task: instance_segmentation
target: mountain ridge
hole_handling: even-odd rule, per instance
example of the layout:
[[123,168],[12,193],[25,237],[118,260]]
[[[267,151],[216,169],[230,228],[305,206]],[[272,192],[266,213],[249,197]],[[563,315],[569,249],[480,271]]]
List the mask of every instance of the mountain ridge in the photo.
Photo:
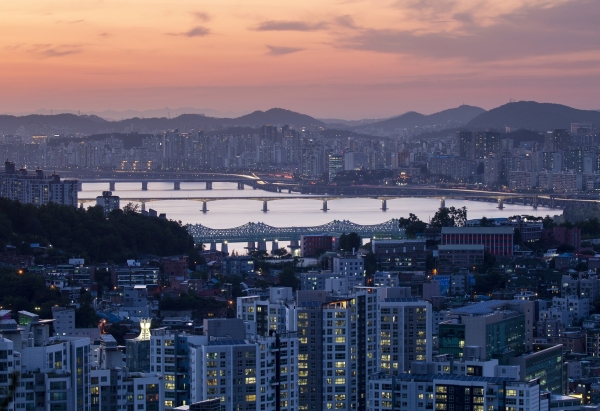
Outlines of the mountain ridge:
[[221,128],[231,128],[258,127],[269,124],[281,126],[287,124],[294,127],[316,126],[329,129],[350,130],[359,134],[393,135],[399,130],[417,129],[417,135],[429,130],[418,127],[436,126],[440,129],[502,129],[506,128],[535,130],[543,132],[559,128],[570,128],[571,123],[589,122],[600,125],[600,112],[595,110],[582,110],[559,104],[528,101],[508,103],[487,111],[479,107],[464,105],[427,115],[412,111],[393,117],[377,121],[363,120],[341,123],[328,123],[305,114],[281,108],[272,108],[265,111],[257,110],[239,117],[231,118],[212,117],[200,114],[182,114],[174,118],[160,117],[145,118],[135,117],[127,119],[111,121],[96,115],[80,115],[65,113],[52,115],[32,114],[24,116],[0,115],[0,134],[19,134],[24,126],[29,136],[35,133],[45,134],[54,133],[71,134],[80,133],[84,135],[125,132],[152,133],[164,130],[186,130],[202,128],[217,130]]
[[440,111],[429,115],[425,115],[414,111],[410,111],[398,116],[392,117],[385,120],[375,122],[368,124],[355,127],[355,129],[364,131],[378,129],[390,132],[399,129],[407,129],[417,127],[436,125],[463,125],[475,118],[485,111],[483,108],[466,105],[461,106]]
[[511,102],[485,112],[474,118],[465,125],[466,128],[480,129],[484,128],[499,129],[508,127],[516,129],[524,129],[544,131],[555,129],[569,129],[572,123],[580,123],[591,122],[595,124],[600,124],[600,112],[593,110],[582,110],[559,104],[551,103],[540,103],[533,101],[520,101],[518,102]]
[[77,115],[68,113],[52,115],[31,114],[26,116],[0,115],[0,133],[13,134],[22,126],[43,126],[57,132],[96,134],[100,133],[121,132],[129,130],[135,130],[141,132],[151,132],[159,130],[178,129],[195,129],[205,127],[232,126],[252,126],[256,127],[268,124],[281,125],[287,124],[300,127],[305,126],[325,126],[325,123],[307,115],[283,109],[274,108],[266,111],[258,111],[236,118],[218,118],[197,114],[183,114],[173,118],[160,117],[156,118],[142,118],[136,117],[123,120],[113,121],[106,120],[94,115]]

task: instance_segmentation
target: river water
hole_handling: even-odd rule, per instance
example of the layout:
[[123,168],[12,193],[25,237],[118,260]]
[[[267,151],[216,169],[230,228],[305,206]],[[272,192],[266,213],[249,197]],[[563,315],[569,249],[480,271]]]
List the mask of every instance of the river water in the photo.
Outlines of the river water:
[[[376,199],[348,198],[328,201],[329,212],[322,211],[322,201],[318,199],[310,199],[310,195],[265,192],[248,187],[244,190],[238,190],[236,183],[220,183],[214,182],[212,190],[205,190],[205,183],[181,183],[181,190],[173,190],[173,183],[154,182],[148,184],[148,191],[141,191],[141,183],[117,182],[113,195],[121,196],[121,208],[128,203],[127,198],[161,199],[145,202],[146,209],[153,209],[160,213],[165,213],[168,219],[180,221],[184,224],[200,224],[213,228],[233,228],[249,222],[259,222],[278,227],[303,226],[315,226],[327,223],[333,220],[348,220],[361,225],[382,223],[393,218],[408,217],[409,213],[415,213],[423,222],[432,218],[440,206],[440,199],[406,198],[387,200],[388,211],[381,211],[381,201]],[[559,214],[561,210],[538,207],[537,211],[530,206],[504,204],[504,210],[499,210],[494,202],[446,199],[445,203],[446,207],[461,207],[466,206],[469,219],[506,217],[518,214],[541,216]],[[262,212],[263,203],[259,200],[228,200],[207,202],[208,212],[202,213],[202,201],[187,200],[188,197],[212,198],[217,197],[278,197],[282,199],[268,202],[268,212]],[[83,183],[83,190],[79,194],[79,198],[92,198],[109,189],[107,182]],[[229,245],[229,253],[235,250],[240,254],[245,253],[245,244],[233,244]],[[306,199],[285,199],[285,196],[306,197]],[[95,204],[95,201],[85,202],[85,207]],[[286,246],[287,243],[280,242],[279,247]]]

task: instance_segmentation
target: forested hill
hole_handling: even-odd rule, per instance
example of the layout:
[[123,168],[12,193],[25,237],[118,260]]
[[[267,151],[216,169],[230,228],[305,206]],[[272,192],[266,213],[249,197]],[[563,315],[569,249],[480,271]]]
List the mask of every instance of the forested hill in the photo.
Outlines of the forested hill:
[[76,257],[85,258],[86,263],[101,263],[105,262],[122,263],[129,259],[134,259],[146,254],[162,256],[186,254],[193,250],[193,240],[185,227],[176,222],[142,215],[133,211],[124,212],[118,209],[105,218],[101,207],[91,207],[86,210],[65,206],[50,204],[39,207],[5,199],[0,199],[0,251],[7,245],[14,245],[20,254],[32,254],[30,243],[39,243],[41,247],[47,247],[48,259],[57,262],[65,261],[69,258]]

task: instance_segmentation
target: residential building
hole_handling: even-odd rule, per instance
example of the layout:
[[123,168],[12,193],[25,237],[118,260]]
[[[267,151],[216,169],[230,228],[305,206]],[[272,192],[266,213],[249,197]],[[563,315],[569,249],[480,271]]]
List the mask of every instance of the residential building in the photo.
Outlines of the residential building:
[[112,211],[120,209],[120,196],[113,196],[111,191],[103,191],[101,196],[96,196],[96,206],[102,207],[105,216],[111,213]]
[[343,276],[364,276],[364,258],[361,256],[353,256],[337,256],[333,258],[333,273]]
[[24,311],[20,311],[18,325],[15,320],[3,320],[0,329],[0,353],[2,368],[0,372],[0,397],[8,394],[7,387],[13,371],[20,371],[20,381],[12,401],[13,405],[10,409],[25,409],[90,411],[90,338],[62,336],[51,337],[49,331],[52,320],[40,320],[37,315]]
[[369,386],[366,409],[370,411],[383,411],[392,409],[402,411],[453,410],[468,410],[477,411],[510,409],[518,410],[519,404],[523,410],[534,411],[539,411],[540,384],[538,380],[523,382],[516,381],[511,378],[495,377],[465,376],[449,374],[403,374],[387,375],[382,373],[372,375],[369,379]]
[[484,258],[484,244],[449,244],[447,245],[439,245],[437,253],[438,255],[438,272],[443,274],[452,272],[459,268],[468,268],[483,264]]
[[22,203],[41,205],[52,203],[77,207],[78,203],[78,180],[61,180],[59,175],[54,174],[47,178],[42,170],[36,170],[34,174],[30,174],[26,169],[21,169],[17,171],[13,162],[5,161],[5,171],[0,174],[0,197],[18,201]]

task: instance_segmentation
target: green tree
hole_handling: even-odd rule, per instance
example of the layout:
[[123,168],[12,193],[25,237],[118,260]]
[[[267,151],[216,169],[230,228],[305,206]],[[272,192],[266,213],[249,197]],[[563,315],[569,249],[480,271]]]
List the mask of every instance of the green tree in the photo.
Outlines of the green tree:
[[86,292],[82,289],[83,292],[80,297],[80,307],[75,310],[75,328],[93,328],[97,327],[99,322],[99,318],[96,313],[92,306],[92,302],[93,300],[90,292]]
[[[102,207],[90,207],[86,210],[52,203],[38,207],[0,198],[0,244],[9,242],[19,247],[21,251],[30,255],[29,244],[33,242],[48,246],[47,262],[62,263],[72,256],[84,258],[88,263],[105,262],[123,262],[127,259],[136,258],[141,254],[170,255],[193,253],[194,242],[186,228],[173,221],[145,216],[135,212],[127,213],[116,211],[104,217]],[[45,259],[37,262],[46,263]]]
[[481,218],[480,222],[480,226],[483,227],[493,227],[494,225],[494,219],[489,219],[485,216]]
[[362,244],[362,240],[360,236],[355,232],[351,232],[347,237],[347,250],[350,251],[353,249],[358,250]]
[[364,260],[365,269],[367,277],[368,276],[372,276],[377,270],[377,258],[375,254],[371,252],[370,252],[365,255]]
[[500,273],[496,271],[492,271],[486,274],[475,274],[475,280],[474,291],[479,294],[487,294],[492,292],[497,289],[503,289],[505,285],[505,277]]
[[300,282],[298,278],[296,277],[294,269],[290,265],[286,265],[282,271],[280,272],[278,277],[279,281],[279,286],[286,287],[292,287],[293,291],[295,291],[299,288]]
[[436,213],[432,219],[430,223],[431,226],[440,228],[443,227],[461,227],[465,225],[467,220],[467,211],[466,207],[459,208],[451,207],[449,208],[445,207],[441,207]]
[[571,253],[575,251],[575,247],[567,244],[562,243],[564,244],[560,244],[557,248],[557,252],[558,254],[567,253]]
[[282,247],[281,248],[274,250],[270,253],[274,256],[280,258],[282,258],[289,254],[286,248]]
[[408,238],[415,238],[419,234],[423,233],[427,226],[427,224],[419,219],[415,214],[410,213],[408,218],[401,217],[399,220],[399,228],[405,229],[405,233]]
[[546,229],[550,229],[554,227],[555,225],[555,223],[553,219],[548,215],[546,215],[543,219],[543,228]]
[[135,204],[131,202],[130,202],[124,206],[123,209],[123,213],[126,214],[130,215],[131,214],[136,214],[140,212],[140,209],[139,204]]

